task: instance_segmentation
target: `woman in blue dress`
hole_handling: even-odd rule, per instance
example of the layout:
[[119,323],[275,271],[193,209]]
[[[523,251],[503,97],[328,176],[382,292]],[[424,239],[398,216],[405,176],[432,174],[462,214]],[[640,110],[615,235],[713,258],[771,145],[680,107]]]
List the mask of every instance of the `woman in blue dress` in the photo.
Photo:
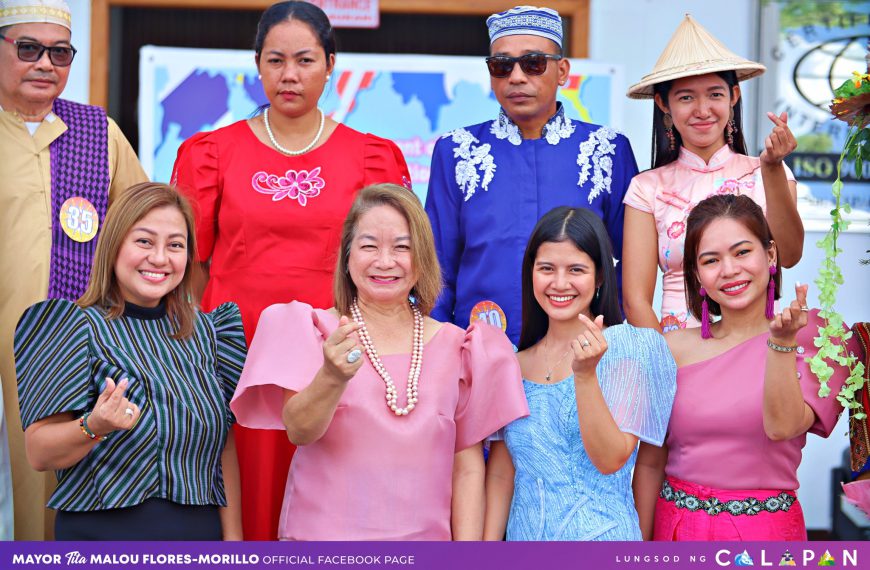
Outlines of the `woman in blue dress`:
[[582,208],[559,207],[546,214],[536,225],[525,252],[522,269],[522,323],[519,358],[531,415],[513,422],[505,427],[503,440],[493,441],[487,471],[485,539],[501,540],[506,531],[507,540],[642,540],[631,487],[631,476],[639,440],[660,446],[664,439],[675,392],[676,365],[659,331],[622,324],[611,245],[602,221],[594,213]]

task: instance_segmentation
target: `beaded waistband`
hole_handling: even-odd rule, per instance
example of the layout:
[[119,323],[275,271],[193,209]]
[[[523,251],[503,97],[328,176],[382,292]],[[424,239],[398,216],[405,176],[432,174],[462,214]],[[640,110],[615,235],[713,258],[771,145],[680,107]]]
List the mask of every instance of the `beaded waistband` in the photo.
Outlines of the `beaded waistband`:
[[674,489],[665,479],[660,496],[664,501],[673,502],[676,508],[686,509],[692,512],[702,510],[712,517],[724,512],[734,516],[743,515],[754,516],[763,511],[773,513],[780,511],[787,512],[797,499],[794,495],[784,491],[775,496],[762,499],[752,497],[722,501],[714,497],[703,499],[682,490]]

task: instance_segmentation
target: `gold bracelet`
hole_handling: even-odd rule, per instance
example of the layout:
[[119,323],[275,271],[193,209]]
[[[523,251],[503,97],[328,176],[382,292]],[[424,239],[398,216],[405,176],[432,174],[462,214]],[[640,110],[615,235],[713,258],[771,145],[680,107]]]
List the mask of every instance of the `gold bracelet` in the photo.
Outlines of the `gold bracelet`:
[[782,345],[775,343],[768,338],[767,343],[768,347],[777,352],[786,353],[795,352],[798,347],[797,345],[789,346]]

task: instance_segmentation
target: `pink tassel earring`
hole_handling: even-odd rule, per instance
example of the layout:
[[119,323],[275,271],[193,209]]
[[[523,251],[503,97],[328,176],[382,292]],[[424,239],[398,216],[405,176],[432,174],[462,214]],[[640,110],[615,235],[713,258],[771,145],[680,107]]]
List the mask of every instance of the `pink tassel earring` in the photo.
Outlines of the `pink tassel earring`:
[[771,265],[769,268],[770,277],[768,287],[768,292],[765,315],[768,320],[772,320],[775,315],[774,311],[775,293],[775,281],[774,277],[777,271],[776,265]]
[[702,339],[709,339],[713,336],[711,331],[710,324],[709,308],[707,298],[707,293],[704,287],[699,288],[699,293],[702,298],[701,310],[702,308],[701,321],[701,335]]
[[669,142],[669,150],[673,152],[676,148],[676,144],[675,137],[673,131],[673,121],[672,117],[669,113],[665,113],[662,120],[665,130],[665,134]]

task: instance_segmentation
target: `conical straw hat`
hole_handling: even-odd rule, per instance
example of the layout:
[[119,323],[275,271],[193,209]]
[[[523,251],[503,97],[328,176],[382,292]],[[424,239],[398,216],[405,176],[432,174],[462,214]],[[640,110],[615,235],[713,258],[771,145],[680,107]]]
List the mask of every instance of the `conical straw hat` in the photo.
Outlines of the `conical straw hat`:
[[736,72],[738,82],[762,74],[766,69],[764,65],[740,57],[727,48],[687,13],[658,60],[652,72],[628,90],[627,96],[636,99],[654,98],[653,88],[655,84],[684,77],[731,70]]

